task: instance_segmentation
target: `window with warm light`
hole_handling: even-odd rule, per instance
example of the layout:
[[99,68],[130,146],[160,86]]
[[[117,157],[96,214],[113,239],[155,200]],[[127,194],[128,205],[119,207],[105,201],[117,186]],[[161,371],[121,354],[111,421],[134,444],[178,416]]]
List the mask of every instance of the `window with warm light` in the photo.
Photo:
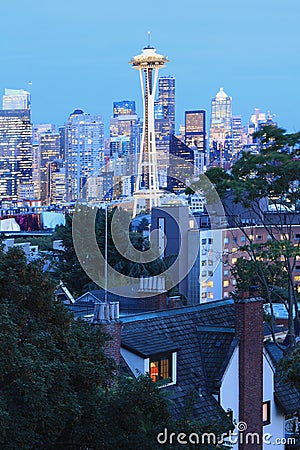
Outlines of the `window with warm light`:
[[209,299],[213,299],[214,297],[213,292],[208,292],[208,297]]
[[223,283],[223,287],[228,287],[229,285],[229,280],[224,280]]
[[232,258],[232,264],[236,264],[237,260],[237,258]]
[[267,401],[263,403],[263,425],[267,425],[271,423],[271,402],[269,401]]
[[213,287],[214,285],[213,281],[208,281],[207,284],[208,287]]
[[172,367],[173,363],[172,358],[172,353],[164,353],[166,354],[154,355],[150,359],[149,374],[151,379],[155,382],[162,380],[169,380],[171,383],[173,380],[173,372]]

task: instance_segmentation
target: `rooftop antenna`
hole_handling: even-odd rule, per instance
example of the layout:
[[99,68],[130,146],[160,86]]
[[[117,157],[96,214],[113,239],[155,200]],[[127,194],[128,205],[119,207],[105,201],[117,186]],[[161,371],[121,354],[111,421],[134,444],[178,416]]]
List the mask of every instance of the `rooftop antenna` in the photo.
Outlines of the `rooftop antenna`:
[[151,43],[151,33],[149,30],[147,34],[148,34],[148,48],[151,48],[150,41]]

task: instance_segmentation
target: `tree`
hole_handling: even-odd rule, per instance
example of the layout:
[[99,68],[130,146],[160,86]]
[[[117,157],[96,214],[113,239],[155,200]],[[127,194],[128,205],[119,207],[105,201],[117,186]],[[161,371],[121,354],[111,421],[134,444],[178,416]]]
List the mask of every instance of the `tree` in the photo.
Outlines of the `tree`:
[[[139,232],[133,232],[131,228],[129,215],[122,209],[117,210],[116,209],[109,209],[107,213],[108,247],[108,264],[118,272],[129,277],[153,276],[158,275],[167,269],[172,262],[172,258],[159,258],[155,250],[150,249],[149,241]],[[74,246],[72,231],[72,217],[68,216],[66,222],[65,226],[62,225],[56,228],[54,238],[62,241],[63,250],[56,252],[54,264],[55,270],[56,281],[63,280],[75,297],[81,295],[89,289],[97,289],[97,285],[93,283],[82,267],[77,257]],[[89,267],[97,268],[97,261],[91,265],[91,255],[86,245],[85,224],[85,219],[88,227],[89,214],[93,211],[88,207],[81,206],[81,216],[80,214],[81,225],[80,229],[75,231],[77,242],[81,242],[81,246],[86,252],[85,260],[89,261]],[[103,256],[105,255],[105,210],[99,209],[96,216],[95,225],[95,233],[98,246]],[[143,252],[148,251],[149,257],[152,260],[146,263],[143,258]],[[140,252],[140,261],[135,260],[135,250]],[[126,231],[129,225],[129,240]],[[120,248],[116,248],[116,239]]]
[[5,253],[0,248],[0,447],[7,450],[52,450],[67,449],[90,450],[140,448],[150,449],[161,448],[156,439],[157,433],[165,427],[180,431],[178,423],[173,421],[168,410],[168,401],[159,388],[148,376],[137,378],[115,378],[115,363],[102,351],[106,336],[100,326],[93,326],[81,320],[75,321],[64,305],[54,299],[55,285],[43,271],[40,262],[27,263],[23,251],[14,248]]
[[[289,330],[291,347],[295,347],[294,310],[298,317],[298,286],[295,284],[293,274],[297,260],[300,256],[299,240],[294,242],[293,225],[297,223],[297,215],[300,203],[299,177],[300,169],[299,149],[300,143],[300,133],[288,134],[283,129],[268,125],[253,136],[258,140],[260,147],[259,153],[244,152],[228,173],[219,168],[211,168],[206,174],[216,188],[223,201],[224,207],[227,215],[244,234],[246,241],[239,249],[241,255],[233,269],[237,280],[237,293],[245,288],[245,284],[249,285],[249,281],[260,287],[261,292],[271,309],[271,323],[274,323],[273,302],[278,301],[284,304],[287,310],[289,319]],[[234,210],[238,203],[250,212],[254,223],[262,225],[268,236],[268,240],[261,243],[255,243],[244,225]],[[233,202],[228,201],[231,197]]]

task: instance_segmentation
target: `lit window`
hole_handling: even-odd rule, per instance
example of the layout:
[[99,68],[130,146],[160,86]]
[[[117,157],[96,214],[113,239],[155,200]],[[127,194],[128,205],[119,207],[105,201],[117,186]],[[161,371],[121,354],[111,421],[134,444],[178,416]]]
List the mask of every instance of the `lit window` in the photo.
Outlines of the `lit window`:
[[233,253],[237,252],[237,248],[235,247],[233,247],[232,250]]
[[208,294],[208,298],[211,299],[213,299],[214,295],[213,297],[213,292],[209,292]]
[[229,280],[224,280],[223,282],[223,286],[226,287],[230,286],[229,285]]
[[204,281],[202,283],[202,288],[206,288],[207,287],[207,283],[208,282]]
[[229,292],[224,292],[224,298],[228,298],[229,296]]
[[207,284],[208,287],[213,287],[214,285],[213,281],[208,281]]
[[251,235],[249,235],[249,239],[252,240],[254,239],[254,237],[251,233]]
[[295,276],[294,279],[294,281],[300,281],[300,276]]
[[171,353],[169,354],[157,355],[150,358],[150,378],[155,382],[159,381],[160,380],[170,379],[172,382],[172,355]]
[[267,401],[263,403],[263,425],[267,425],[271,423],[270,405],[270,401]]
[[232,264],[236,264],[237,260],[237,258],[232,258]]

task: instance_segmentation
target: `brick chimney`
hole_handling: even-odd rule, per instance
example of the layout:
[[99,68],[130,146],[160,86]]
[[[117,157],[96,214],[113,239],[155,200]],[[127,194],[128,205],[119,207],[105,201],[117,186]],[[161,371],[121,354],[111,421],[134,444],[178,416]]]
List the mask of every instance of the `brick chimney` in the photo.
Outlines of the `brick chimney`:
[[140,284],[138,292],[139,304],[143,308],[147,309],[147,308],[155,310],[163,310],[167,308],[167,293],[165,287],[165,278],[161,276],[155,276],[151,277],[140,277]]
[[[245,293],[242,298],[235,300],[235,322],[236,336],[239,340],[239,422],[245,422],[247,425],[247,429],[240,438],[239,443],[239,450],[262,450],[262,415],[263,393],[263,300],[258,297],[249,298],[248,293]],[[246,433],[256,433],[260,437],[254,440],[252,444],[250,439],[246,444],[245,440]]]
[[120,361],[120,351],[121,341],[122,323],[119,319],[119,302],[109,302],[107,303],[95,303],[94,308],[94,312],[93,325],[101,324],[103,327],[103,331],[110,336],[109,340],[105,342],[104,346],[104,350],[107,355],[113,358],[119,367]]

